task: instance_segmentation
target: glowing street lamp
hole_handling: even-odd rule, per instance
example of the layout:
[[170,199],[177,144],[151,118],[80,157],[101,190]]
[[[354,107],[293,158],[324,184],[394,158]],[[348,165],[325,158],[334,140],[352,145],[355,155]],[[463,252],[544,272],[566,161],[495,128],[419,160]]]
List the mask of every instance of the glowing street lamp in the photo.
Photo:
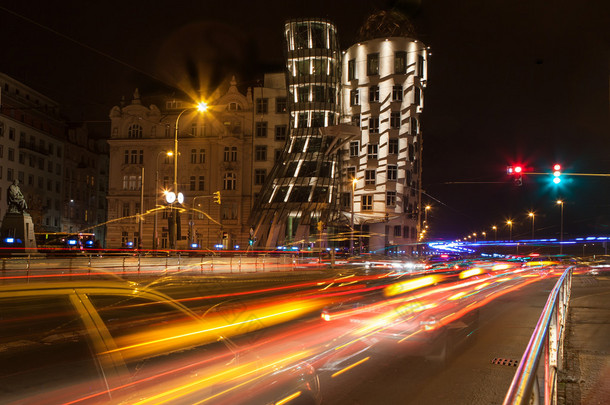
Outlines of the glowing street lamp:
[[528,215],[531,218],[532,222],[532,230],[531,234],[532,240],[534,237],[535,226],[534,228],[535,221],[535,213],[533,212],[529,212]]
[[[169,193],[165,196],[171,198],[170,194],[174,193],[174,202],[176,198],[180,203],[180,197],[184,198],[181,193],[178,193],[177,175],[178,161],[178,145],[179,123],[181,116],[186,112],[196,110],[201,113],[206,112],[208,107],[206,102],[201,102],[196,106],[187,108],[181,111],[176,118],[174,144],[174,168],[173,189],[172,193]],[[177,232],[177,216],[175,212],[172,212],[172,217],[173,225],[171,235],[170,246],[171,250],[176,248]],[[168,203],[173,204],[167,199]]]
[[492,228],[492,229],[494,232],[494,241],[497,241],[497,226],[493,225]]
[[509,220],[506,222],[509,227],[509,242],[512,241],[512,230],[513,222],[510,220]]

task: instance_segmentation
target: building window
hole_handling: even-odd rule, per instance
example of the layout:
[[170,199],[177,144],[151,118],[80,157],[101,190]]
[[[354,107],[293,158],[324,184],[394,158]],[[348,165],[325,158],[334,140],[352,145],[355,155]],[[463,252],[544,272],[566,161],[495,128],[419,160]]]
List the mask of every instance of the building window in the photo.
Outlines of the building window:
[[298,114],[298,128],[307,128],[308,126],[308,114],[307,112],[303,112]]
[[224,161],[226,162],[230,161],[230,148],[228,147],[224,147]]
[[386,194],[386,205],[391,207],[396,205],[396,191],[387,191]]
[[287,98],[285,97],[279,97],[277,98],[276,99],[276,113],[286,113],[287,111]]
[[369,133],[374,134],[380,133],[379,132],[379,117],[370,117],[369,120]]
[[3,152],[4,148],[3,145],[0,145],[0,158],[3,158]]
[[199,191],[203,191],[205,187],[205,177],[203,176],[199,176],[198,179],[198,189]]
[[373,210],[373,195],[362,195],[361,201],[362,207],[362,211],[369,211]]
[[275,126],[275,140],[278,141],[284,141],[286,140],[287,132],[287,125],[279,125]]
[[267,146],[265,145],[256,145],[255,148],[255,160],[258,161],[266,161],[267,159]]
[[369,102],[379,102],[379,86],[375,85],[369,87]]
[[398,139],[389,139],[388,148],[388,153],[391,154],[398,154],[399,152],[399,144]]
[[418,123],[416,118],[412,117],[410,119],[410,131],[412,135],[414,135],[418,133]]
[[199,152],[199,163],[205,163],[206,153],[205,149],[200,149]]
[[359,127],[360,127],[360,114],[355,114],[357,115],[353,115],[351,118],[352,125]]
[[358,157],[359,155],[359,151],[360,147],[359,145],[359,141],[351,141],[350,144],[349,149],[350,157]]
[[266,177],[266,169],[255,169],[255,185],[260,185],[264,184]]
[[236,177],[235,173],[229,172],[230,173],[225,173],[223,181],[223,189],[226,190],[235,190],[236,188]]
[[396,237],[400,237],[402,236],[401,232],[402,230],[402,226],[398,225],[394,226],[394,236]]
[[374,170],[366,170],[365,173],[365,185],[368,186],[373,185],[373,187],[376,183],[376,171]]
[[360,104],[359,97],[359,89],[354,89],[350,91],[350,105],[353,106],[358,105]]
[[422,55],[418,55],[417,71],[420,78],[423,78],[424,76],[424,58]]
[[393,129],[400,129],[401,119],[401,114],[400,112],[396,112],[392,111],[390,115],[390,127]]
[[395,165],[388,165],[387,168],[387,180],[392,181],[396,181],[397,179],[397,166]]
[[324,120],[325,116],[324,112],[313,112],[312,115],[312,120],[311,127],[317,128],[320,127],[324,127],[325,125]]
[[352,59],[348,61],[348,80],[355,80],[356,78],[356,60],[354,59]]
[[128,137],[131,138],[142,138],[143,134],[143,131],[142,126],[136,124],[132,124],[128,129]]
[[8,160],[10,161],[14,161],[15,159],[15,150],[13,148],[9,148],[8,151]]
[[257,98],[256,101],[256,113],[259,114],[264,114],[268,113],[268,99],[266,98]]
[[394,85],[392,89],[392,101],[402,101],[403,99],[403,86],[401,85]]
[[351,181],[356,178],[356,168],[355,166],[351,166],[347,168],[347,179]]
[[7,180],[9,181],[13,181],[14,179],[14,173],[12,168],[7,168]]
[[123,205],[122,216],[125,217],[130,216],[130,205],[128,202],[124,202]]
[[414,104],[418,106],[422,105],[421,104],[421,91],[419,87],[415,87],[414,90]]
[[256,137],[261,138],[265,138],[267,137],[267,133],[268,123],[266,122],[256,122]]
[[371,144],[367,145],[367,158],[370,159],[377,159],[378,157],[378,145],[376,144]]
[[230,155],[231,161],[237,161],[238,157],[237,151],[237,147],[231,147],[231,157]]
[[191,149],[190,163],[193,164],[197,163],[197,149]]
[[[11,127],[9,127],[9,139],[11,140],[15,140],[15,129]],[[12,109],[11,111],[13,111]]]
[[195,191],[196,187],[196,177],[194,176],[190,176],[189,187],[190,191]]
[[397,51],[394,55],[394,73],[397,74],[406,74],[407,64],[407,52],[403,51]]
[[379,53],[373,53],[375,54],[371,54],[367,55],[367,75],[379,75]]
[[25,164],[25,153],[21,152],[19,154],[19,163],[21,164]]

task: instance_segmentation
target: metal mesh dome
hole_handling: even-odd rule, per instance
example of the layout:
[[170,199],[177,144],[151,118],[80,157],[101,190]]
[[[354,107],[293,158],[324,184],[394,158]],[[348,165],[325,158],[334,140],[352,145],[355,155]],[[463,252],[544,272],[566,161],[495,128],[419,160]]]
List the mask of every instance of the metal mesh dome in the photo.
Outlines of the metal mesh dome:
[[358,38],[359,41],[364,41],[378,38],[391,37],[416,37],[414,26],[405,15],[398,11],[393,10],[389,11],[380,11],[373,14],[369,17],[359,31]]

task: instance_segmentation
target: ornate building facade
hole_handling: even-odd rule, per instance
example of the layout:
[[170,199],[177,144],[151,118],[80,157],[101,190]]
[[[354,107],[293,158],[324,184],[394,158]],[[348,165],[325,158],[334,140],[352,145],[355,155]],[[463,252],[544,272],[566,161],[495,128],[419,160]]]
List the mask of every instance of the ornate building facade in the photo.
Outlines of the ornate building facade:
[[[107,244],[111,248],[142,247],[168,249],[170,236],[168,217],[172,209],[179,211],[179,234],[176,249],[213,249],[217,248],[234,249],[247,246],[251,227],[248,218],[251,211],[254,197],[259,191],[285,142],[287,121],[285,88],[283,80],[278,80],[277,75],[266,75],[264,85],[248,89],[245,95],[240,92],[234,79],[227,85],[221,97],[208,101],[208,111],[199,115],[187,101],[167,97],[156,100],[162,109],[153,104],[146,108],[136,90],[130,104],[115,107],[111,110],[110,173],[108,196],[108,214],[109,218]],[[173,184],[174,156],[168,156],[167,151],[173,151],[176,126],[178,126],[178,157],[177,168],[178,190],[171,190]],[[185,197],[183,204],[168,205],[163,197],[165,191],[180,191]],[[220,192],[221,204],[214,203],[214,194]]]

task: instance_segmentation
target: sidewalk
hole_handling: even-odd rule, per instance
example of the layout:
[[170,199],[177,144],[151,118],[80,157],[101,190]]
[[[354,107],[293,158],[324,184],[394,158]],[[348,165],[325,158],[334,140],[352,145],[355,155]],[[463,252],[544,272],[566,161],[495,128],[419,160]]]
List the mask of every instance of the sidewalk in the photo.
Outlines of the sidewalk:
[[565,353],[564,368],[559,377],[558,392],[558,403],[568,405],[610,404],[610,273],[603,273],[595,276],[591,275],[574,276],[573,280],[568,319],[566,340],[564,346]]

